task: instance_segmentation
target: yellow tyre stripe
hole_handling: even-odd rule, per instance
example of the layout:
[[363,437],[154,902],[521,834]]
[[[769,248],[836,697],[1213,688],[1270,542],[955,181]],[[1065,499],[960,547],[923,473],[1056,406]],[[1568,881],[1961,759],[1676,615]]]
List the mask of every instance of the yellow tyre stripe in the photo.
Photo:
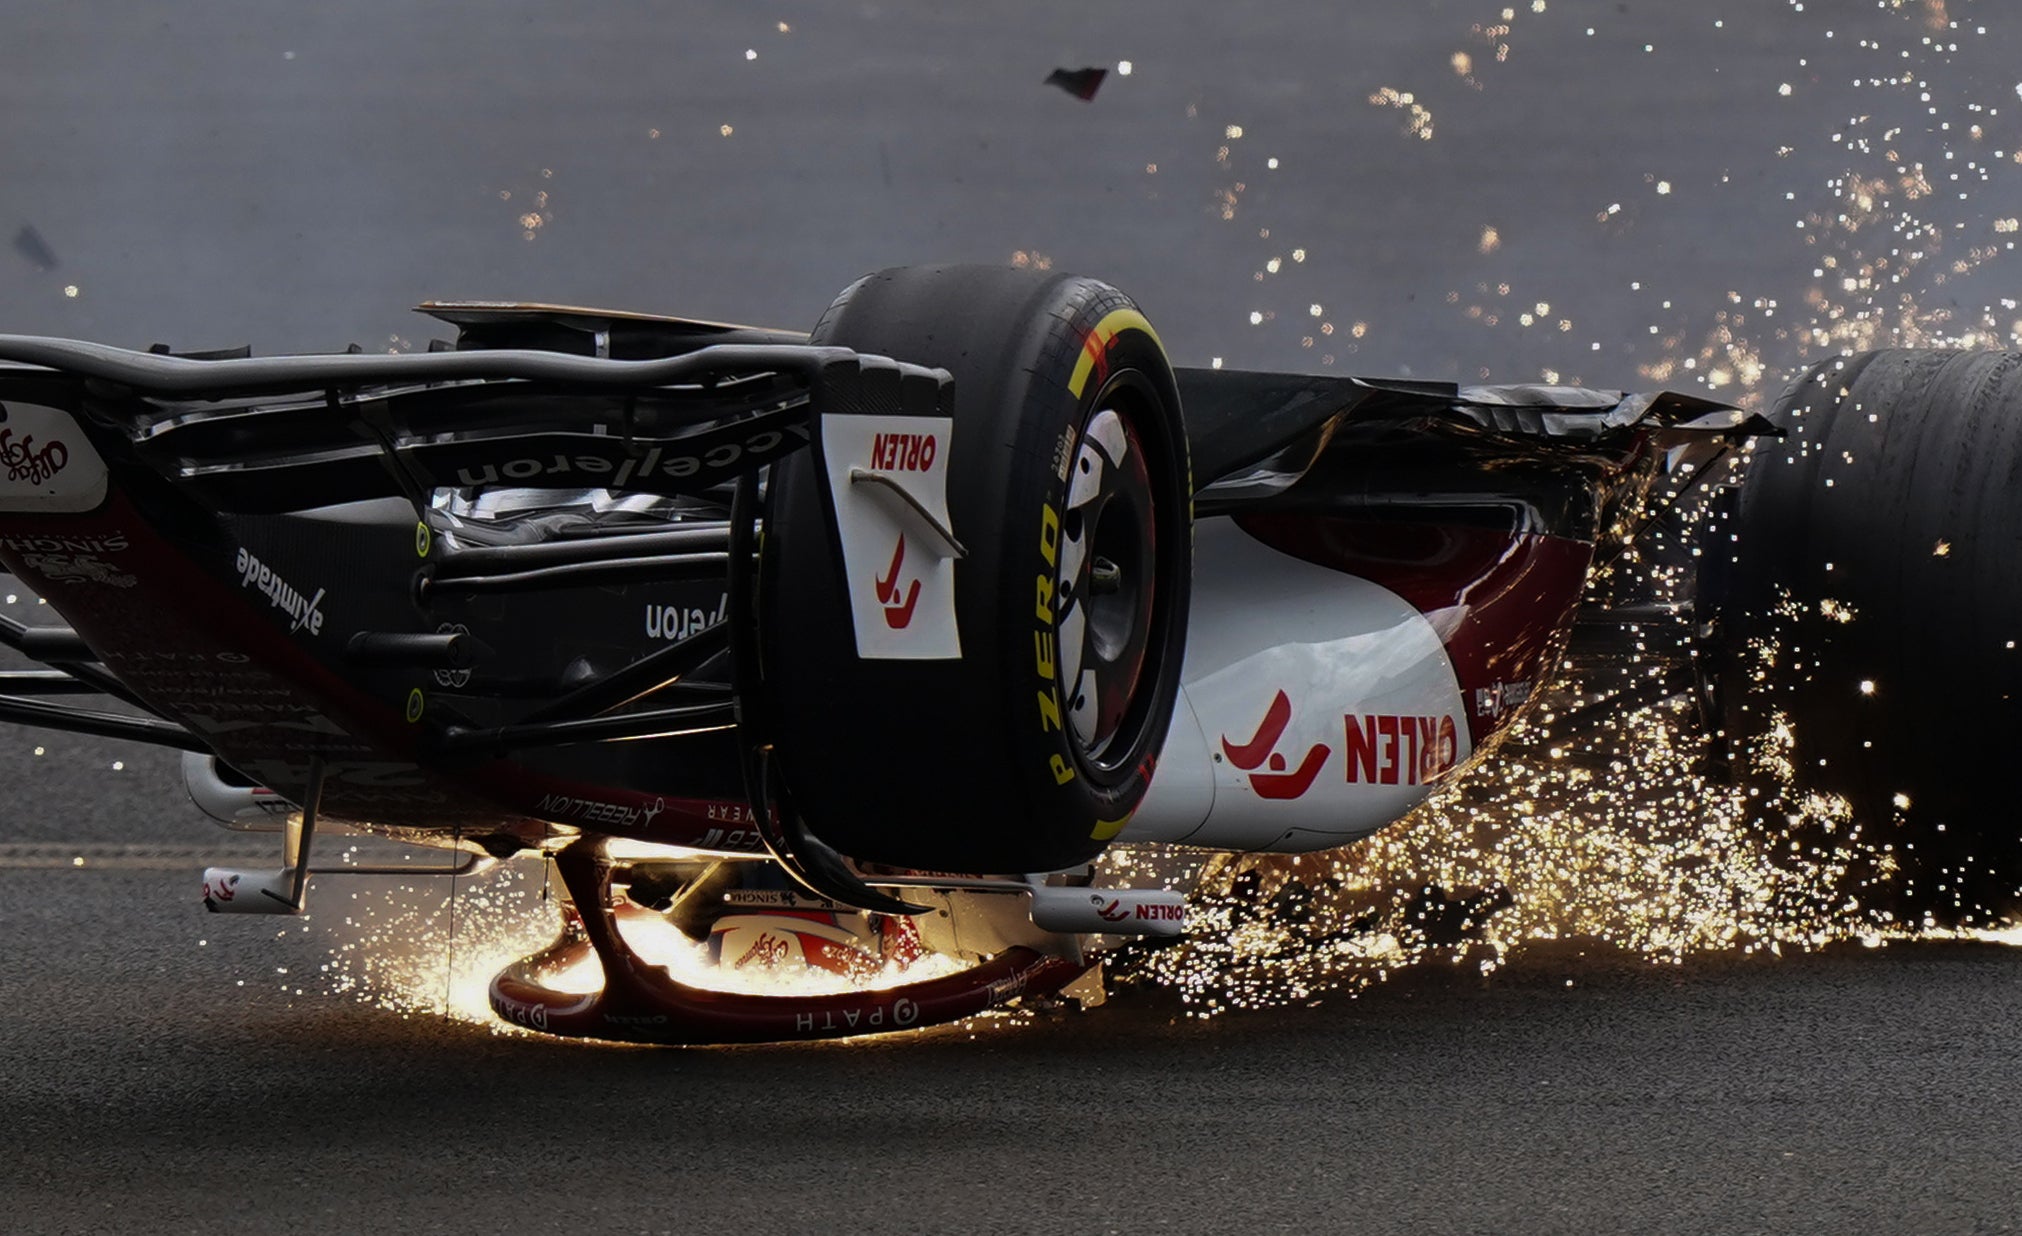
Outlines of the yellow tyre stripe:
[[1133,329],[1143,332],[1164,352],[1162,342],[1147,320],[1137,310],[1125,308],[1111,311],[1101,319],[1086,338],[1068,384],[1071,394],[1077,399],[1081,398],[1089,376],[1094,369],[1098,359],[1106,352],[1112,339],[1121,332]]
[[1096,827],[1091,832],[1091,839],[1106,842],[1115,838],[1123,829],[1131,817],[1127,814],[1125,817],[1112,821],[1097,820]]

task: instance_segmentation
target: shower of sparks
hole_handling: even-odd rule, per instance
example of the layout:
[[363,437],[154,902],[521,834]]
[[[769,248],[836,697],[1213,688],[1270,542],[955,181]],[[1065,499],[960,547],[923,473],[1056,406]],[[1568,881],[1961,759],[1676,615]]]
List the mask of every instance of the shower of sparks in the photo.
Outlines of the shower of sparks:
[[[1915,889],[1898,853],[1837,799],[1785,790],[1765,798],[1707,775],[1703,724],[1683,695],[1617,712],[1578,735],[1557,733],[1551,712],[1529,718],[1467,783],[1443,793],[1402,823],[1338,852],[1297,857],[1121,853],[1104,858],[1106,879],[1197,889],[1190,942],[1128,963],[1122,978],[1175,989],[1193,1014],[1302,1001],[1324,990],[1356,991],[1429,959],[1494,971],[1525,949],[1576,939],[1663,965],[1702,951],[1777,952],[1855,939],[1872,944],[1930,931],[1931,920],[1898,922],[1887,906],[1937,901],[1962,909],[1942,869]],[[1683,305],[1652,294],[1651,349],[1636,371],[1648,383],[1693,385],[1748,407],[1766,406],[1796,367],[1846,351],[1897,346],[2022,348],[2022,310],[2012,298],[1975,309],[1950,292],[1965,275],[2013,258],[2017,222],[2005,216],[1975,224],[1969,199],[1997,184],[2012,195],[2022,153],[1997,149],[1987,136],[1999,109],[1942,94],[1915,72],[1860,81],[1864,109],[1829,136],[1845,167],[1807,196],[1792,191],[1794,245],[1812,261],[1812,284],[1796,299],[1776,287],[1735,287],[1716,305]],[[1491,278],[1446,298],[1467,320],[1503,330],[1541,324],[1571,334],[1573,319],[1547,316],[1551,296]],[[1686,572],[1663,566],[1663,534],[1626,564],[1659,599],[1688,594]],[[1590,667],[1569,667],[1550,698],[1589,701],[1607,692]],[[1781,720],[1759,772],[1789,787],[1791,732]],[[1779,645],[1750,648],[1759,672],[1805,664],[1795,634]],[[1513,9],[1474,31],[1500,62],[1508,58]],[[1932,30],[1954,29],[1941,4],[1894,1]],[[1857,621],[1855,607],[1826,597],[1810,616],[1834,625]],[[1905,151],[1905,132],[1953,133],[1944,151]],[[1410,112],[1416,97],[1384,87],[1369,102]],[[1462,51],[1452,65],[1476,89],[1483,56]],[[1674,178],[1645,176],[1660,199],[1686,191]],[[1476,248],[1484,258],[1498,253],[1504,239],[1489,227]],[[1598,214],[1610,227],[1634,214],[1617,202]],[[1780,615],[1795,633],[1806,613],[1794,601]],[[1886,688],[1865,679],[1847,685],[1856,699]],[[1278,316],[1268,302],[1248,313],[1254,327]],[[1968,938],[2015,942],[1994,929],[1965,931]],[[1606,673],[1641,673],[1636,661]]]
[[[2001,98],[1981,102],[1938,73],[1966,39],[1990,37],[1986,27],[1952,19],[1941,2],[1886,0],[1904,18],[1892,36],[1861,38],[1860,49],[1876,67],[1851,80],[1830,79],[1849,104],[1844,119],[1816,133],[1809,130],[1759,144],[1766,157],[1824,148],[1844,157],[1840,168],[1812,184],[1776,186],[1792,256],[1810,264],[1812,281],[1794,294],[1787,283],[1730,288],[1721,304],[1661,300],[1647,321],[1650,347],[1595,374],[1557,366],[1565,382],[1622,385],[1632,374],[1646,383],[1696,386],[1721,398],[1745,402],[1772,397],[1785,374],[1821,356],[1864,348],[1907,346],[2022,347],[2022,309],[2014,297],[1976,306],[1955,293],[1968,276],[2015,257],[2017,222],[2007,214],[1993,217],[1984,204],[2014,195],[2022,153],[2005,145]],[[1654,199],[1600,199],[1593,215],[1612,236],[1636,228],[1657,201],[1706,200],[1707,182],[1650,171],[1641,175]],[[1223,177],[1209,208],[1225,220],[1254,219],[1254,204],[1245,202],[1243,175],[1264,173],[1263,160],[1245,160],[1225,125],[1214,128],[1216,169]],[[1453,60],[1456,70],[1482,75],[1489,48],[1497,65],[1509,58],[1513,30],[1545,10],[1508,5],[1491,21],[1475,24]],[[1522,312],[1493,301],[1548,290],[1537,285],[1512,293],[1507,282],[1490,279],[1458,305],[1465,318],[1487,328],[1523,327]],[[1384,85],[1366,96],[1371,105],[1405,112],[1408,132],[1431,141],[1433,128],[1428,96]],[[1511,238],[1486,227],[1475,245],[1482,258],[1501,260]],[[1525,277],[1531,283],[1586,278],[1578,269]],[[1543,324],[1570,335],[1580,329],[1577,320],[1559,317]],[[1605,351],[1598,338],[1576,343],[1590,354]],[[1537,380],[1541,367],[1521,376],[1494,375],[1502,380]],[[1492,96],[1497,83],[1468,80]],[[1269,322],[1278,306],[1255,305]],[[1824,98],[1827,81],[1804,88]]]
[[[554,216],[550,206],[550,193],[548,189],[522,186],[516,189],[512,188],[496,190],[498,199],[513,209],[513,221],[525,241],[535,241],[541,234],[543,229],[552,224]],[[541,180],[552,180],[552,169],[540,169],[538,175]]]
[[[1607,666],[1569,663],[1539,706],[1465,782],[1441,793],[1406,820],[1343,850],[1304,856],[1225,856],[1152,849],[1113,852],[1100,862],[1101,882],[1192,889],[1190,940],[1177,947],[1118,958],[1116,979],[1175,991],[1193,1016],[1305,1001],[1329,991],[1355,993],[1411,966],[1436,963],[1492,973],[1534,949],[1595,945],[1660,966],[1707,952],[1758,953],[1925,936],[2022,945],[2022,928],[1938,929],[1929,921],[1898,921],[1887,907],[1936,890],[1909,888],[1902,856],[1836,798],[1738,787],[1708,774],[1704,726],[1682,693],[1574,726],[1561,720],[1569,704],[1601,699],[1650,667],[1640,656]],[[2017,217],[1981,218],[1974,195],[2013,198],[2022,152],[2002,142],[2011,118],[1907,67],[1936,40],[1970,37],[1939,0],[1882,0],[1905,15],[1901,45],[1873,42],[1875,72],[1852,83],[1859,103],[1832,132],[1784,134],[1764,154],[1827,145],[1844,159],[1823,182],[1785,186],[1760,205],[1810,271],[1806,285],[1736,283],[1714,304],[1673,304],[1653,281],[1632,283],[1649,337],[1633,368],[1643,382],[1690,386],[1752,408],[1765,406],[1795,367],[1843,352],[1886,346],[2022,347],[2022,307],[2015,298],[1977,306],[1953,294],[1967,276],[2014,261]],[[484,991],[497,968],[550,942],[556,921],[536,867],[509,866],[460,890],[452,941],[447,905],[436,886],[374,894],[346,912],[328,967],[331,985],[407,1014],[444,1013],[492,1024]],[[1602,351],[1549,305],[1579,299],[1547,281],[1586,274],[1496,275],[1488,265],[1525,239],[1483,225],[1474,246],[1484,269],[1444,295],[1458,319],[1490,331],[1548,328],[1570,358]],[[1259,337],[1290,329],[1302,349],[1337,333],[1314,303],[1293,282],[1316,237],[1261,229],[1250,288],[1281,294],[1240,312]],[[1207,209],[1255,229],[1244,177],[1274,170],[1283,132],[1211,118],[1201,131],[1218,180]],[[1640,212],[1707,200],[1709,182],[1669,170],[1645,175],[1649,199],[1601,188],[1580,215],[1607,235],[1634,226]],[[1449,68],[1471,90],[1491,94],[1526,15],[1513,6],[1472,28]],[[1656,599],[1683,599],[1690,582],[1660,533],[1624,565]],[[682,938],[649,942],[687,982],[773,984],[780,979],[714,975],[702,948]],[[1799,69],[1757,83],[1766,113],[1775,116],[1829,88]],[[1400,113],[1406,136],[1433,141],[1434,117],[1417,94],[1381,86],[1367,103]],[[1831,598],[1778,611],[1794,633],[1808,617],[1837,625],[1859,621],[1856,608]],[[1807,653],[1797,638],[1747,649],[1760,674],[1803,667]],[[1793,735],[1780,721],[1756,772],[1788,788]],[[1339,344],[1349,353],[1373,326],[1343,313]],[[1704,512],[1688,512],[1670,547],[1691,539]],[[1884,691],[1887,683],[1849,682],[1850,700]],[[1051,257],[1019,250],[1012,263],[1046,269]],[[1295,160],[1271,184],[1298,176]]]
[[438,879],[415,885],[351,881],[338,886],[339,897],[322,897],[314,913],[332,940],[330,958],[322,967],[326,988],[336,994],[354,997],[405,1016],[434,1015],[491,1025],[501,1033],[524,1033],[492,1017],[487,995],[492,976],[503,967],[550,944],[560,923],[554,902],[542,900],[543,872],[537,867],[509,863],[482,877],[458,881],[452,910],[449,883]]
[[[1109,877],[1128,884],[1191,879],[1198,886],[1190,941],[1144,958],[1120,978],[1175,990],[1193,1016],[1302,1002],[1326,991],[1360,991],[1402,969],[1436,960],[1489,974],[1528,950],[1570,940],[1665,965],[1705,951],[1776,954],[1848,940],[1876,943],[1901,934],[1907,927],[1863,899],[1897,872],[1893,851],[1868,841],[1839,798],[1787,792],[1771,799],[1706,775],[1702,729],[1684,697],[1623,710],[1588,728],[1559,732],[1553,703],[1602,698],[1648,668],[1639,657],[1609,668],[1571,672],[1470,778],[1437,796],[1404,822],[1340,851],[1302,856],[1218,856],[1190,861],[1173,854],[1118,855],[1104,860]],[[1788,775],[1789,730],[1784,725],[1760,772]]]
[[[1999,109],[1956,97],[1935,101],[1937,83],[1905,71],[1856,81],[1872,110],[1846,121],[1829,139],[1846,157],[1845,171],[1819,186],[1819,203],[1800,210],[1794,222],[1800,243],[1811,257],[1813,283],[1803,296],[1802,317],[1761,291],[1734,290],[1707,330],[1671,327],[1660,332],[1669,355],[1642,367],[1642,377],[1662,382],[1684,368],[1697,368],[1698,380],[1727,396],[1776,394],[1761,387],[1765,353],[1801,363],[1838,353],[1884,347],[2022,347],[2022,328],[2013,299],[1976,307],[1960,305],[1947,288],[1968,274],[2014,257],[2013,222],[1999,217],[1985,224],[1994,235],[1976,236],[1969,227],[1974,190],[2013,170],[2005,151],[1987,149],[1985,129],[1967,117],[1996,117]],[[1902,145],[1911,129],[1955,134],[1930,161],[1907,154]]]
[[[524,858],[457,882],[452,910],[448,883],[439,879],[421,885],[377,883],[354,892],[350,885],[337,886],[346,901],[333,913],[329,897],[316,907],[330,944],[330,959],[321,966],[324,989],[406,1016],[441,1016],[489,1026],[501,1034],[529,1034],[494,1017],[488,1002],[489,981],[504,967],[551,944],[561,927],[561,889],[536,859]],[[636,956],[686,984],[710,990],[759,995],[813,995],[875,990],[951,974],[966,963],[931,954],[903,968],[893,965],[852,977],[806,967],[725,967],[717,965],[706,942],[692,941],[663,919],[643,912],[619,916],[620,932]],[[603,975],[593,953],[565,973],[544,975],[542,983],[563,992],[591,992],[602,986]]]
[[1428,141],[1434,137],[1434,124],[1431,112],[1422,104],[1418,102],[1413,92],[1402,92],[1390,87],[1382,87],[1370,95],[1368,101],[1374,106],[1395,108],[1405,113],[1406,120],[1405,131],[1415,138]]

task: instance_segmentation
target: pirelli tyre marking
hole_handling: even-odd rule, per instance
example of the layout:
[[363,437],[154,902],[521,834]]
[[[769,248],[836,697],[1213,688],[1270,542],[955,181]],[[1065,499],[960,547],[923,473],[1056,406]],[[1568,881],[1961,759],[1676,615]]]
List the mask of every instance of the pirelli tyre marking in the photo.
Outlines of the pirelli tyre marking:
[[[1060,518],[1052,504],[1042,505],[1039,544],[1043,567],[1036,577],[1036,629],[1034,637],[1034,666],[1038,681],[1037,706],[1041,734],[1063,732],[1061,701],[1057,676],[1056,617],[1054,613],[1055,577],[1059,558]],[[1048,759],[1049,770],[1056,784],[1065,784],[1075,777],[1075,768],[1056,751]]]

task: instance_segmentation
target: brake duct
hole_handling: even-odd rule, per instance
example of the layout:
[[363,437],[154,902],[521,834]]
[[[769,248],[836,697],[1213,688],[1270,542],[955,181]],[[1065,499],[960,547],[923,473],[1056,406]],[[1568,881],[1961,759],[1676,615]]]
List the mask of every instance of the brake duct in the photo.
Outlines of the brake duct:
[[[556,853],[555,866],[579,913],[550,947],[506,967],[492,981],[488,996],[495,1014],[515,1025],[553,1035],[669,1045],[729,1044],[831,1038],[913,1029],[969,1017],[1019,997],[1054,994],[1085,972],[1087,964],[1016,946],[961,972],[894,987],[818,995],[784,996],[726,992],[684,984],[665,968],[643,960],[628,946],[618,928],[612,888],[614,866],[600,838],[583,838]],[[559,991],[550,982],[594,953],[605,975],[602,989],[589,993]]]

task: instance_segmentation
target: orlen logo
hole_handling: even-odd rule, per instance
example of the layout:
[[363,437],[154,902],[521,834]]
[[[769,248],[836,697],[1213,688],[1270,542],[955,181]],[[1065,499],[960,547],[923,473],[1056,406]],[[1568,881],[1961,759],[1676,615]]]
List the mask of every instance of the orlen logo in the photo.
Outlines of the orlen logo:
[[[1279,689],[1254,737],[1244,744],[1234,746],[1225,734],[1221,740],[1222,749],[1234,767],[1249,773],[1250,784],[1259,797],[1272,800],[1296,799],[1304,795],[1312,785],[1330,754],[1330,749],[1322,743],[1310,748],[1295,771],[1287,772],[1286,756],[1274,750],[1293,717],[1291,703],[1285,692]],[[1269,772],[1256,771],[1267,765]]]
[[234,900],[237,886],[241,879],[240,874],[221,874],[215,882],[206,878],[203,887],[203,898],[208,906],[214,903],[225,903]]
[[938,448],[935,436],[931,434],[893,433],[879,433],[874,436],[870,456],[870,463],[873,468],[886,471],[925,471],[931,468],[937,456]]
[[1344,717],[1347,781],[1392,785],[1424,784],[1453,767],[1457,753],[1457,733],[1452,717],[1369,714]]
[[914,578],[901,603],[900,598],[902,588],[898,580],[904,559],[906,546],[905,537],[901,533],[887,573],[875,580],[876,597],[883,610],[886,623],[892,629],[904,629],[910,624],[921,589],[921,580]]
[[[1345,779],[1348,784],[1425,785],[1454,766],[1458,753],[1457,731],[1452,717],[1387,714],[1348,714],[1343,716]],[[1324,742],[1310,747],[1296,768],[1287,771],[1287,757],[1276,749],[1293,716],[1288,694],[1279,689],[1254,737],[1238,746],[1223,735],[1220,746],[1232,764],[1249,775],[1250,785],[1260,798],[1272,800],[1299,799],[1313,786],[1332,751]]]

